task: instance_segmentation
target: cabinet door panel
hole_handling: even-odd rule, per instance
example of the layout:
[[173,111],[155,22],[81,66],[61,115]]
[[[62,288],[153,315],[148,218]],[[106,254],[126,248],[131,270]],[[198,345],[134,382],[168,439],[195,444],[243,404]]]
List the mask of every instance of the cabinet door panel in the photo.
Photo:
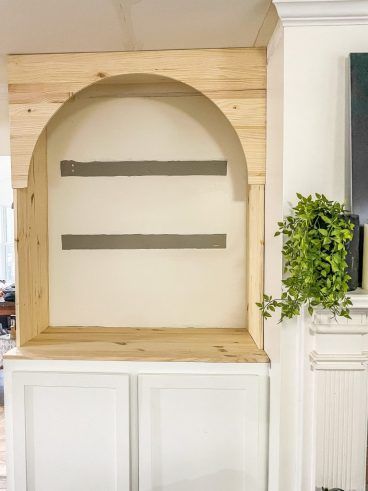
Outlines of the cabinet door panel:
[[139,381],[139,491],[264,491],[266,487],[267,421],[267,385],[266,378],[250,375],[141,375]]
[[130,487],[129,468],[130,464],[129,451],[130,442],[129,421],[129,376],[125,375],[27,372],[14,373],[14,408],[15,491],[129,491]]

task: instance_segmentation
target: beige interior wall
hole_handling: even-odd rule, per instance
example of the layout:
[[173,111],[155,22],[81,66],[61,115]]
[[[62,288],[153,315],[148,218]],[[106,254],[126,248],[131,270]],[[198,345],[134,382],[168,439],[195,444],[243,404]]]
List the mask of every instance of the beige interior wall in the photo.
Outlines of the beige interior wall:
[[[92,97],[82,96],[65,106],[48,126],[50,325],[170,327],[245,327],[246,296],[245,245],[246,170],[245,159],[235,132],[217,108],[203,96],[189,94],[166,97],[153,90],[154,96],[139,96],[121,97],[115,86],[105,98],[93,89]],[[189,160],[228,159],[228,175],[172,177],[159,176],[98,178],[60,177],[60,162],[63,158],[84,161],[97,160]],[[61,234],[108,234],[153,233],[204,234],[227,233],[227,248],[222,250],[99,250],[61,251]]]

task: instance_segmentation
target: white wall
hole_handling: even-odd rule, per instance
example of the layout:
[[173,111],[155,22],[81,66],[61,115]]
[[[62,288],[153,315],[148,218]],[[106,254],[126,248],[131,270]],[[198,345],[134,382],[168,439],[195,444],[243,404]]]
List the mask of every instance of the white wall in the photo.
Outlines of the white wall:
[[0,156],[0,206],[4,206],[9,207],[12,205],[13,200],[13,196],[11,184],[11,171],[10,156]]
[[345,200],[345,163],[348,159],[347,133],[348,83],[348,57],[350,52],[368,52],[368,26],[356,25],[354,26],[317,26],[291,27],[285,29],[285,132],[288,136],[284,156],[284,202],[295,201],[295,191],[305,194],[313,192],[323,192],[333,199]]
[[7,78],[6,69],[6,58],[4,55],[0,55],[0,155],[10,155],[10,130],[9,125],[8,102]]
[[[205,98],[199,95],[180,97],[132,97],[80,98],[63,109],[52,122],[48,130],[50,290],[50,325],[160,326],[239,327],[245,326],[245,225],[246,169],[244,157],[236,135],[220,111]],[[185,160],[228,159],[228,176],[76,178],[60,178],[60,162],[64,159],[80,160]],[[165,233],[227,233],[227,250],[155,250],[61,251],[61,236],[68,233],[74,234]]]

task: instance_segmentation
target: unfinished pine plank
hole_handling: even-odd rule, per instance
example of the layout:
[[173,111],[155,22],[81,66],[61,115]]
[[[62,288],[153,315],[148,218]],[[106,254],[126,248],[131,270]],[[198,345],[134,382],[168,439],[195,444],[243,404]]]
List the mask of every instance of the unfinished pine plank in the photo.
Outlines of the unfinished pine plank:
[[[166,51],[97,53],[43,54],[37,55],[10,55],[9,61],[10,122],[12,139],[12,162],[13,184],[15,188],[27,186],[29,164],[34,146],[41,132],[55,112],[74,94],[96,82],[113,77],[143,73],[150,76],[154,75],[186,84],[206,96],[218,106],[237,131],[245,127],[265,126],[266,53],[264,48],[237,48],[229,49],[172,50]],[[261,173],[258,163],[256,169],[252,165],[252,148],[242,141],[247,160],[250,164],[248,168],[248,183],[264,183],[264,165]],[[243,138],[240,131],[239,138]]]
[[[265,67],[265,48],[220,48],[218,49],[200,49],[116,52],[74,53],[10,55],[9,68],[10,82],[18,84],[27,83],[60,83],[72,80],[84,86],[89,83],[108,77],[121,75],[127,73],[153,73],[164,76],[171,76],[167,73],[177,74],[176,79],[186,82],[197,79],[202,80],[229,80],[235,84],[239,78],[250,88],[259,88],[266,85],[263,71]],[[262,69],[258,72],[254,69]]]
[[249,328],[249,332],[256,344],[258,348],[263,348],[263,319],[260,311],[256,304],[262,301],[264,284],[264,185],[250,185],[248,188],[248,234],[249,238],[248,245],[247,266],[248,318],[247,321]]
[[258,348],[247,331],[242,329],[225,329],[221,328],[205,329],[192,328],[172,329],[164,328],[150,329],[146,328],[60,327],[50,327],[20,348],[13,350],[4,356],[8,359],[50,359],[79,360],[121,360],[130,361],[203,362],[234,363],[268,363],[269,359],[264,351]]
[[16,225],[15,229],[16,253],[16,278],[17,292],[16,296],[17,328],[17,345],[19,346],[36,336],[48,326],[49,320],[48,274],[48,193],[46,147],[46,130],[41,135],[34,152],[30,168],[28,187],[24,189],[18,189],[15,194],[15,209]]
[[[153,76],[143,76],[135,77],[128,75],[113,77],[101,80],[100,82],[87,87],[87,90],[80,90],[80,84],[66,83],[53,83],[50,93],[46,92],[50,89],[50,84],[39,83],[35,84],[9,84],[9,101],[13,104],[29,104],[42,102],[61,103],[72,97],[92,99],[106,97],[184,97],[203,96],[203,94],[189,85],[165,77]],[[266,93],[265,89],[243,89],[231,90],[228,88],[223,90],[215,89],[207,89],[207,95],[221,99],[246,99],[253,98],[258,99],[265,98]]]
[[266,126],[261,127],[247,127],[237,128],[236,131],[238,135],[247,159],[247,165],[248,175],[250,172],[251,178],[247,180],[251,184],[264,184],[266,175],[265,163],[266,161]]

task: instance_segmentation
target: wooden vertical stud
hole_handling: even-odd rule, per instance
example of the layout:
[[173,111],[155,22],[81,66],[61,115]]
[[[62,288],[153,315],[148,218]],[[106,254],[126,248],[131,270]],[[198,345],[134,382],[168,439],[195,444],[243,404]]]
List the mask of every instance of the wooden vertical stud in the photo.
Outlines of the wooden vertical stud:
[[17,345],[21,346],[39,334],[47,327],[49,322],[48,269],[48,193],[46,131],[44,129],[36,145],[31,162],[27,188],[15,190],[16,248],[16,277],[17,293],[16,297],[17,319]]
[[263,348],[263,319],[260,311],[256,304],[262,300],[264,283],[264,185],[252,185],[248,186],[248,270],[247,274],[248,282],[247,288],[248,294],[248,329],[258,348]]

